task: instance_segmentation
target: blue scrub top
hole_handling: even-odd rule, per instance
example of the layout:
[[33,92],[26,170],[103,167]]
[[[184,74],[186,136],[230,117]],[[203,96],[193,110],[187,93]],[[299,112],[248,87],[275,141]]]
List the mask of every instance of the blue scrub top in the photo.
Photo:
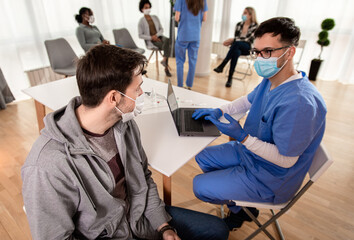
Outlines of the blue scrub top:
[[200,34],[203,16],[203,13],[207,11],[208,9],[206,0],[204,0],[204,7],[203,11],[200,11],[197,16],[194,16],[192,12],[190,12],[187,6],[186,0],[176,0],[174,7],[175,10],[180,12],[180,20],[178,25],[178,29],[177,40],[182,41],[199,41],[200,39]]
[[263,141],[274,144],[278,147],[279,153],[285,156],[300,156],[295,165],[289,168],[283,168],[268,161],[251,152],[247,148],[240,144],[238,145],[237,150],[240,154],[245,168],[248,172],[247,176],[249,180],[259,183],[262,187],[259,193],[263,198],[274,197],[274,203],[282,203],[288,201],[297,191],[300,187],[305,176],[311,164],[315,153],[322,139],[325,128],[326,105],[322,97],[315,87],[310,83],[305,73],[302,73],[303,78],[291,81],[283,84],[270,91],[271,83],[268,79],[263,79],[261,83],[247,96],[249,101],[252,105],[243,129],[249,134]]

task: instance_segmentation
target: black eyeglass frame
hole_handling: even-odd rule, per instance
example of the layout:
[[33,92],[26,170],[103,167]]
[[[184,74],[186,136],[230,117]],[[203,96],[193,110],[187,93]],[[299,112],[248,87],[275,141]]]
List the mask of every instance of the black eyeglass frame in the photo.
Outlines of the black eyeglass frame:
[[[273,51],[281,50],[282,49],[289,48],[292,46],[290,45],[282,47],[279,48],[271,49],[259,50],[261,51],[259,51],[255,49],[251,49],[249,52],[251,57],[254,59],[256,59],[257,58],[259,54],[265,59],[269,59],[271,56]],[[269,57],[264,57],[262,52],[266,52],[264,51],[269,51]],[[255,53],[252,53],[253,52]]]

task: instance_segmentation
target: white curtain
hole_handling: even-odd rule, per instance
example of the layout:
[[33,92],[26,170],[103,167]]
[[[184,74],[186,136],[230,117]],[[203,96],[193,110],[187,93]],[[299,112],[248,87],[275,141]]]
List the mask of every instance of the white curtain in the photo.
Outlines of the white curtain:
[[[105,38],[114,44],[113,29],[122,28],[127,28],[138,46],[145,48],[145,42],[138,38],[138,21],[143,15],[139,10],[139,0],[62,0],[58,1],[50,0],[0,0],[0,7],[1,11],[0,20],[0,65],[9,86],[17,100],[26,98],[28,97],[20,91],[30,86],[24,71],[50,65],[44,45],[44,40],[63,37],[67,40],[78,56],[84,53],[75,36],[75,30],[78,25],[73,15],[78,14],[80,7],[87,7],[92,9],[96,20],[94,24],[99,28]],[[170,4],[170,0],[150,0],[152,4],[152,13],[158,16],[164,28],[164,35],[169,37]]]
[[[44,40],[62,37],[66,38],[78,56],[84,54],[75,36],[75,30],[78,24],[73,17],[84,6],[92,9],[96,19],[95,23],[101,31],[105,38],[114,43],[112,29],[127,27],[138,46],[145,47],[144,41],[138,39],[137,24],[142,15],[138,9],[139,0],[62,0],[58,1],[50,0],[0,0],[1,13],[0,18],[0,66],[10,88],[17,99],[21,99],[27,97],[20,91],[30,86],[24,71],[50,65],[44,46]],[[254,7],[257,13],[258,21],[261,22],[275,16],[285,16],[293,18],[302,31],[301,39],[306,39],[307,43],[299,69],[308,72],[311,60],[319,55],[320,47],[317,43],[317,36],[320,31],[320,23],[326,18],[334,18],[336,23],[335,28],[329,32],[330,46],[324,48],[322,56],[324,60],[317,78],[325,80],[337,80],[344,83],[354,84],[354,73],[352,69],[354,62],[354,30],[352,25],[354,21],[354,1],[348,0],[335,1],[331,0],[247,0],[217,0],[215,4],[214,19],[207,19],[214,22],[213,41],[220,41],[232,36],[236,23],[240,20],[243,9],[248,6]],[[165,30],[164,35],[169,36],[170,0],[150,0],[152,4],[152,14],[158,15]]]
[[[230,8],[230,15],[226,14],[220,14],[216,16],[216,22],[227,22],[223,25],[215,25],[213,36],[213,41],[223,41],[224,39],[233,36],[236,23],[241,20],[241,15],[245,7],[252,6],[256,11],[259,23],[275,16],[283,16],[292,18],[301,30],[301,39],[307,40],[306,45],[299,68],[308,73],[310,67],[310,63],[313,58],[317,58],[320,52],[320,46],[316,43],[318,38],[318,34],[321,30],[321,22],[326,18],[334,18],[336,25],[333,30],[329,31],[329,38],[331,42],[329,46],[324,48],[323,53],[321,57],[324,61],[319,72],[318,78],[324,80],[337,80],[346,84],[354,84],[354,71],[351,69],[354,64],[354,58],[353,54],[354,48],[354,30],[353,26],[354,18],[354,1],[348,0],[332,1],[334,0],[266,0],[250,0],[246,1],[238,0],[224,0],[218,2],[219,8]],[[229,30],[226,38],[224,27]]]

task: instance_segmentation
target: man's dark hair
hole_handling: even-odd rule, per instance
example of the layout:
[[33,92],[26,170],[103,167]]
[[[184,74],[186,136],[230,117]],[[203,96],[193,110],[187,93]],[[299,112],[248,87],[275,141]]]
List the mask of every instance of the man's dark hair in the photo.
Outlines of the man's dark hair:
[[287,44],[288,45],[292,45],[297,46],[299,41],[300,35],[301,35],[300,30],[296,25],[295,27],[295,23],[292,19],[284,17],[275,17],[277,18],[272,18],[261,23],[254,33],[255,38],[259,38],[263,36],[264,34],[268,33],[272,33],[272,36],[275,36],[280,35],[280,41]]
[[151,3],[149,0],[141,0],[139,3],[139,9],[141,13],[142,11],[142,10],[145,4],[149,4],[151,9],[152,6]]
[[117,90],[123,93],[125,93],[127,87],[131,84],[133,76],[140,74],[143,70],[146,63],[146,59],[145,56],[131,50],[125,49],[112,45],[99,45],[92,48],[82,57],[78,61],[76,75],[79,91],[82,98],[82,104],[88,107],[94,107],[98,106],[109,91],[113,90]]

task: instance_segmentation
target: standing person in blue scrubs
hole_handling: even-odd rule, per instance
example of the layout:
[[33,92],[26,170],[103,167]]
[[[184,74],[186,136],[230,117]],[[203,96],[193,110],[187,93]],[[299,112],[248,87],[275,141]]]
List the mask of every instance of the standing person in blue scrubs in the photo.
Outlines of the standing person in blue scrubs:
[[[251,56],[255,58],[255,68],[258,74],[263,77],[262,82],[249,94],[217,109],[201,109],[196,111],[193,117],[197,119],[203,116],[215,124],[221,132],[237,140],[223,144],[206,148],[196,156],[196,160],[204,173],[194,177],[194,194],[203,201],[219,204],[227,204],[231,213],[224,219],[230,230],[241,227],[243,221],[252,221],[242,209],[229,200],[280,203],[284,203],[291,199],[300,187],[324,134],[325,126],[326,107],[323,98],[317,90],[309,81],[305,73],[296,71],[293,65],[293,59],[300,36],[300,31],[292,19],[281,17],[270,19],[262,23],[255,32],[255,38],[254,47],[251,51]],[[230,115],[237,113],[245,113],[249,112],[243,128]],[[248,208],[257,218],[259,211],[254,208]],[[223,114],[229,123],[223,123],[218,120]]]
[[206,0],[176,0],[174,7],[175,11],[175,20],[179,23],[178,28],[177,39],[175,45],[175,53],[176,59],[177,71],[178,87],[184,87],[183,72],[183,67],[185,60],[186,49],[188,51],[188,60],[189,68],[187,77],[186,82],[186,88],[191,89],[194,80],[195,70],[199,47],[201,26],[203,21],[206,21],[207,13],[208,8]]

